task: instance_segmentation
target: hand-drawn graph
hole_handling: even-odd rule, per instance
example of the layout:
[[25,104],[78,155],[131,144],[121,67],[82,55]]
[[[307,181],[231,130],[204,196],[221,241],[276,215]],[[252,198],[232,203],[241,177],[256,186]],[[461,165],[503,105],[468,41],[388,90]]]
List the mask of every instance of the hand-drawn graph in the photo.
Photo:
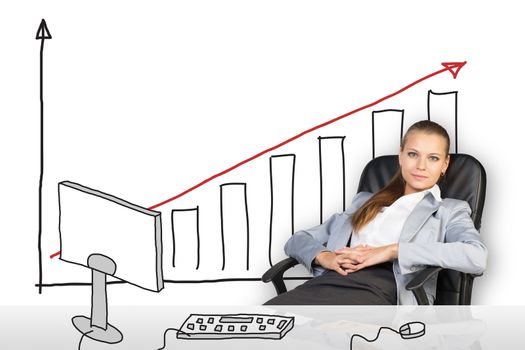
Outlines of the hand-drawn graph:
[[[284,257],[283,243],[296,228],[298,219],[302,222],[315,210],[315,216],[321,220],[327,216],[328,212],[344,210],[348,197],[347,168],[353,152],[369,153],[369,149],[358,148],[346,153],[344,148],[350,141],[349,130],[338,126],[350,116],[359,114],[360,118],[372,118],[373,128],[378,128],[388,112],[400,115],[402,133],[404,110],[387,108],[385,103],[411,88],[443,73],[449,72],[454,79],[467,62],[444,62],[441,68],[414,81],[383,97],[312,127],[208,177],[183,191],[153,205],[147,206],[149,210],[158,210],[165,213],[163,242],[165,263],[164,283],[187,283],[235,281],[258,281],[264,270]],[[44,281],[44,266],[60,255],[60,248],[42,252],[42,233],[40,229],[39,236],[39,280],[36,285],[41,293],[42,288],[66,285],[89,285],[89,281],[74,281],[70,275],[59,281]],[[51,38],[44,20],[37,37],[42,40]],[[444,101],[448,109],[456,111],[454,117],[457,121],[457,91],[455,101]],[[435,97],[451,93],[432,93],[432,105],[436,106]],[[373,140],[373,153],[382,140]],[[395,139],[401,134],[397,128],[391,133]],[[311,199],[298,201],[307,191]],[[303,153],[304,145],[317,151]],[[432,118],[438,112],[432,107]],[[43,124],[43,97],[41,118]],[[372,110],[375,105],[382,109]]]

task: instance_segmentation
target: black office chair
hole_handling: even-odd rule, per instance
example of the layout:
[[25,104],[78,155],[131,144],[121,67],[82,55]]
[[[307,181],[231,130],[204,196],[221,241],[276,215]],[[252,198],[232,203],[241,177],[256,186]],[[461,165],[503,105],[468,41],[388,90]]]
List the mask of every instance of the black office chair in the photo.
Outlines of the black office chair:
[[[477,230],[480,231],[482,213],[485,199],[486,181],[486,173],[480,162],[470,155],[462,154],[451,154],[451,160],[445,177],[439,184],[443,198],[451,198],[460,199],[468,202],[472,210],[471,217]],[[408,284],[406,289],[413,291],[419,305],[428,305],[429,301],[423,288],[424,283],[437,273],[438,275],[435,305],[470,305],[473,281],[478,275],[468,274],[439,267],[428,267],[417,274]],[[389,155],[375,158],[366,165],[362,173],[358,187],[358,192],[364,191],[373,193],[385,186],[399,168],[398,155]],[[263,282],[272,282],[278,295],[287,291],[283,275],[290,268],[298,264],[294,258],[288,258],[271,267],[262,277]]]

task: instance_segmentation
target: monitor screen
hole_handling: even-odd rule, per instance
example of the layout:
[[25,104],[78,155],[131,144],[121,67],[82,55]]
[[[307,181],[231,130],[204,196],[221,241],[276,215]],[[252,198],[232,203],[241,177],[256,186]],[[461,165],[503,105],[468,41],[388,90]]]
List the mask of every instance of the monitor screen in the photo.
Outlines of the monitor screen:
[[162,256],[161,213],[144,208],[108,194],[69,181],[59,182],[59,226],[61,250],[60,260],[88,267],[88,257],[92,254],[102,254],[113,260],[116,265],[116,270],[113,276],[119,279],[145,289],[158,292],[163,289]]

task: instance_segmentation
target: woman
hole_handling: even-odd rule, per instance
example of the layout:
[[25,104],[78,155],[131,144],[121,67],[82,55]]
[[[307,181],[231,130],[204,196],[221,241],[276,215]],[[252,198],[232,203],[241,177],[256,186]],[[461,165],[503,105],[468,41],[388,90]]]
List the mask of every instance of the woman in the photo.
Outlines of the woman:
[[[400,169],[386,186],[375,194],[363,192],[357,194],[348,210],[343,213],[334,215],[326,222],[309,230],[296,232],[285,245],[286,254],[296,259],[314,274],[314,278],[295,289],[271,299],[265,304],[416,304],[415,296],[404,288],[416,272],[428,266],[439,266],[477,275],[486,268],[487,251],[470,217],[471,210],[467,202],[448,198],[442,199],[437,183],[445,175],[449,162],[449,136],[445,129],[435,122],[424,120],[411,125],[402,139],[399,155]],[[431,303],[435,298],[436,277],[423,286]]]

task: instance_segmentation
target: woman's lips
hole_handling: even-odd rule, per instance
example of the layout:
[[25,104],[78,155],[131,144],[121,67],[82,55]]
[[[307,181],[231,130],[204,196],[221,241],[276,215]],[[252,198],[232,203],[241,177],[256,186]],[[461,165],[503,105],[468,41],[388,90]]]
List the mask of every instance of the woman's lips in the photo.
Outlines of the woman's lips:
[[425,176],[413,174],[411,175],[418,180],[424,180],[428,178]]

